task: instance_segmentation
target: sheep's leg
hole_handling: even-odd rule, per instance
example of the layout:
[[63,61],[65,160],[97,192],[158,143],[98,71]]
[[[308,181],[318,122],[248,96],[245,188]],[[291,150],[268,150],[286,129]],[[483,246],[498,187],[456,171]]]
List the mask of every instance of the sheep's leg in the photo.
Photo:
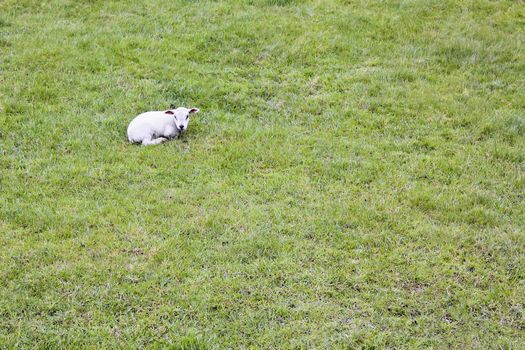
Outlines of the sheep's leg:
[[149,138],[145,138],[142,142],[142,145],[145,146],[150,145],[154,145],[162,143],[168,140],[164,137],[160,137],[158,138],[153,139]]

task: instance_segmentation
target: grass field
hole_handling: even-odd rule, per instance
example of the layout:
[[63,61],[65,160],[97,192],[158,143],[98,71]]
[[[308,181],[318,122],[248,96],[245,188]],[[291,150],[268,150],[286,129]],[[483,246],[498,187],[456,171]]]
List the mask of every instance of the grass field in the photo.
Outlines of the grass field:
[[[521,1],[380,0],[122,1],[52,0],[0,0],[0,348],[123,348],[166,347],[194,349],[403,348],[525,348],[525,3]],[[167,108],[172,104],[201,108],[183,139],[152,147],[131,146],[126,140],[126,124],[140,112]]]

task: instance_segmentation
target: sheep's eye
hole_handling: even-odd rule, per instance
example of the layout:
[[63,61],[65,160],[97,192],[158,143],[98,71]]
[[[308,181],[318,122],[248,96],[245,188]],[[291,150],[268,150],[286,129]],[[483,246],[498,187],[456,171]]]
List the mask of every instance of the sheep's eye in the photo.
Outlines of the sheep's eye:
[[186,117],[186,120],[188,120],[189,116],[188,114]]

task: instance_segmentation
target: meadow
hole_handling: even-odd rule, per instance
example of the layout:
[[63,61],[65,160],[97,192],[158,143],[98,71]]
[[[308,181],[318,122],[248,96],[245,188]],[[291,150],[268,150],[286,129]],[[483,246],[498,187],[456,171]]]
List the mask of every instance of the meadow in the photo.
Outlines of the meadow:
[[[0,348],[40,349],[77,348],[265,349],[459,349],[525,349],[525,5],[524,1],[452,0],[232,0],[228,1],[150,0],[0,0]],[[157,146],[143,147],[127,143],[126,128],[132,118],[143,111],[166,109],[173,105],[200,108],[184,138]]]

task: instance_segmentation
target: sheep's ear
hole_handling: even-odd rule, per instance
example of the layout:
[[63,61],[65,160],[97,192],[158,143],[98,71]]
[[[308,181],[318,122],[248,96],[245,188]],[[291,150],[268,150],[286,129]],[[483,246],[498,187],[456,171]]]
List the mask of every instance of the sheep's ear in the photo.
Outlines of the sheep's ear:
[[189,110],[189,114],[194,114],[199,112],[199,109],[195,108],[192,108]]
[[174,115],[174,112],[170,110],[166,111],[165,110],[165,114],[172,115]]

